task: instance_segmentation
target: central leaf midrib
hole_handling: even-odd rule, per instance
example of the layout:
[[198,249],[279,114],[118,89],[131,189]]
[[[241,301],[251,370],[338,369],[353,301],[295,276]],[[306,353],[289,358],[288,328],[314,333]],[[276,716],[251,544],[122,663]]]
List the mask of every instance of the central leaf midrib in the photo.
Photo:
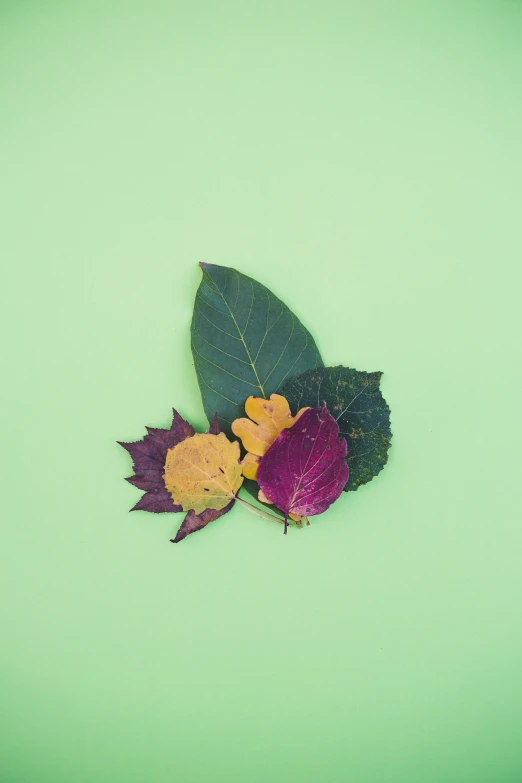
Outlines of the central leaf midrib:
[[[233,312],[224,296],[216,284],[215,289],[219,294],[223,300],[230,314],[245,349],[248,359],[256,378],[257,384],[262,394],[262,397],[266,399],[265,391],[263,385],[260,380],[254,361],[253,361],[243,335],[236,320]],[[253,296],[255,299],[255,295],[253,291]]]

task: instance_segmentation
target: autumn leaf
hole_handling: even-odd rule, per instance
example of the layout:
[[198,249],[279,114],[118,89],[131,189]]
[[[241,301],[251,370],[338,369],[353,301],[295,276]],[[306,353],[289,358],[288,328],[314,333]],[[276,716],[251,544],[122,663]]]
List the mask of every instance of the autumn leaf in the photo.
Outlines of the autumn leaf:
[[260,457],[255,455],[251,453],[247,453],[241,461],[241,466],[244,477],[251,480],[256,480],[257,472],[260,460]]
[[194,429],[174,408],[172,423],[170,429],[166,429],[147,427],[147,433],[142,440],[135,442],[118,442],[121,446],[127,450],[133,461],[134,475],[126,479],[129,483],[146,492],[130,511],[142,510],[154,513],[171,512],[181,512],[183,507],[175,504],[165,485],[163,478],[164,467],[168,449],[173,447],[195,433]]
[[223,433],[217,435],[207,434],[195,434],[168,451],[165,466],[164,478],[165,484],[175,503],[187,511],[192,510],[197,514],[209,509],[220,510],[224,508],[234,499],[243,481],[239,461],[240,451],[238,442],[230,442]]
[[197,515],[194,510],[189,510],[184,519],[174,539],[170,539],[172,543],[178,543],[188,535],[205,527],[208,523],[217,519],[230,511],[234,504],[234,500],[231,500],[229,504],[222,509],[218,510],[212,509],[206,509]]
[[[180,504],[176,504],[167,488],[163,477],[168,450],[195,434],[195,429],[174,410],[172,425],[169,429],[147,427],[147,435],[140,441],[127,443],[119,442],[129,453],[133,460],[135,474],[126,480],[146,492],[130,511],[141,510],[155,513],[172,512],[180,512],[184,509]],[[218,510],[209,508],[197,515],[192,509],[186,515],[173,541],[177,543],[191,533],[201,529],[211,522],[227,513],[233,507],[234,499],[223,508]],[[216,415],[212,421],[208,433],[212,435],[219,434],[219,423]]]
[[388,461],[388,451],[391,445],[390,409],[380,390],[381,372],[373,372],[369,373],[341,366],[317,368],[313,371],[308,371],[285,384],[281,391],[295,408],[304,404],[312,404],[318,400],[324,401],[339,425],[341,434],[348,440],[348,452],[349,480],[344,491],[352,491],[371,480],[381,471]]
[[308,408],[291,428],[283,430],[261,459],[257,475],[259,485],[266,498],[276,505],[287,517],[290,513],[302,516],[321,514],[339,497],[348,479],[348,467],[345,460],[347,449],[347,442],[339,436],[339,426],[325,406],[318,408]]
[[[291,427],[308,408],[303,408],[293,417],[287,400],[282,395],[272,394],[269,400],[262,398],[249,397],[245,404],[245,411],[249,417],[236,419],[232,424],[232,430],[235,435],[240,438],[247,453],[241,462],[242,472],[246,479],[256,480],[260,460],[282,430]],[[257,491],[257,500],[266,504],[272,504],[262,491]],[[301,516],[290,513],[290,518],[297,522],[301,522]],[[246,488],[255,496],[254,485],[247,483]]]
[[282,430],[289,428],[297,421],[307,408],[300,409],[296,416],[292,416],[288,402],[282,395],[272,394],[269,400],[250,396],[245,402],[245,412],[249,418],[238,418],[232,424],[232,432],[241,439],[247,454],[242,463],[243,473],[247,478],[255,479],[260,458],[263,456]]
[[[155,513],[183,511],[187,512],[173,542],[178,542],[228,512],[236,503],[256,515],[283,525],[285,534],[292,519],[299,528],[309,516],[320,514],[338,498],[343,488],[350,491],[371,480],[386,464],[391,437],[389,408],[379,389],[381,373],[366,373],[343,367],[325,368],[312,336],[287,306],[263,285],[231,268],[202,263],[203,278],[197,291],[191,328],[191,346],[205,413],[212,422],[207,432],[199,435],[175,410],[171,429],[149,428],[141,441],[121,444],[133,458],[134,474],[126,480],[145,493],[131,510],[143,510]],[[241,486],[261,503],[253,505],[237,495]],[[232,443],[226,438],[231,432],[242,441]],[[276,506],[274,514],[263,504]]]
[[237,418],[232,425],[232,430],[236,436],[242,439],[244,448],[249,452],[258,456],[263,456],[281,431],[292,426],[307,408],[303,408],[293,417],[288,402],[282,395],[272,394],[268,400],[251,396],[245,402],[245,412],[249,418]]

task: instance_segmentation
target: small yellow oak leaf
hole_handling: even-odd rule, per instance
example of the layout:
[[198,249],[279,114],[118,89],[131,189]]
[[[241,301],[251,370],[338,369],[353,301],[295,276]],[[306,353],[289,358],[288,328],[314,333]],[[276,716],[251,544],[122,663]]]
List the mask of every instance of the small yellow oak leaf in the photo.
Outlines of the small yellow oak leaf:
[[[277,394],[272,394],[269,399],[250,396],[245,402],[245,412],[249,418],[238,418],[231,425],[233,433],[240,438],[247,453],[241,463],[243,475],[247,478],[255,480],[260,460],[283,429],[290,428],[308,408],[301,408],[293,418],[288,402],[285,397]],[[271,504],[269,500],[260,489],[258,498],[261,502]],[[299,522],[301,517],[291,514],[291,518]]]
[[258,456],[248,452],[240,463],[242,470],[244,476],[249,479],[256,480],[257,476],[257,472],[259,464],[261,458]]
[[[245,404],[245,412],[249,418],[238,418],[232,424],[232,430],[237,437],[241,438],[243,445],[247,452],[258,457],[263,456],[282,430],[291,427],[308,408],[302,408],[293,418],[287,401],[282,395],[272,394],[269,400],[263,398],[249,397]],[[242,461],[250,474],[253,470],[253,460],[251,458],[248,462]]]
[[164,471],[164,482],[175,503],[181,505],[184,511],[194,510],[197,515],[207,509],[221,510],[235,497],[243,481],[239,462],[240,452],[239,444],[228,440],[225,434],[221,433],[217,435],[209,434],[196,434],[184,440],[168,451]]

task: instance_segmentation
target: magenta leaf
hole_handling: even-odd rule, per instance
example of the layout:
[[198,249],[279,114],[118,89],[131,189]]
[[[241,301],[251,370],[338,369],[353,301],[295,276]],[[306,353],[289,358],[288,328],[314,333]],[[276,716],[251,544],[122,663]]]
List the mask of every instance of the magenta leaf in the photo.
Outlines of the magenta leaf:
[[258,469],[257,480],[266,497],[287,515],[291,513],[303,516],[317,515],[325,511],[340,495],[348,480],[348,467],[345,460],[347,453],[347,442],[339,436],[339,425],[325,407],[308,409],[292,427],[283,430],[262,458]]
[[[174,503],[170,494],[165,486],[163,477],[167,451],[195,433],[194,429],[174,408],[172,426],[168,429],[146,427],[148,434],[140,441],[127,443],[119,442],[129,453],[132,459],[135,475],[125,479],[145,493],[130,511],[141,510],[155,513],[172,512],[179,512],[183,510],[181,506]],[[198,515],[192,510],[187,513],[173,541],[176,544],[190,534],[205,527],[208,523],[222,516],[232,508],[234,501],[221,510],[207,509]],[[207,433],[215,435],[221,433],[216,413]]]

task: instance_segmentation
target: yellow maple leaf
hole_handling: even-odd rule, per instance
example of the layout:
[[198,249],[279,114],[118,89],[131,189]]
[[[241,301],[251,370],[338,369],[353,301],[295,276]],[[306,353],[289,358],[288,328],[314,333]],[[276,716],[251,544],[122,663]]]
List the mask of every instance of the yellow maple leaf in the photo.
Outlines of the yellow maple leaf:
[[164,482],[175,503],[181,505],[184,511],[193,510],[197,515],[206,509],[221,510],[235,497],[243,481],[239,462],[240,454],[239,444],[228,440],[225,434],[221,433],[217,435],[207,434],[196,434],[184,440],[168,451],[164,471]]
[[282,430],[291,427],[308,408],[302,408],[293,418],[287,400],[282,395],[272,394],[268,400],[263,398],[249,397],[245,404],[245,412],[249,418],[238,418],[231,425],[235,435],[241,439],[244,447],[248,453],[242,462],[243,474],[248,478],[255,479],[257,474],[257,467],[261,458],[276,439]]

